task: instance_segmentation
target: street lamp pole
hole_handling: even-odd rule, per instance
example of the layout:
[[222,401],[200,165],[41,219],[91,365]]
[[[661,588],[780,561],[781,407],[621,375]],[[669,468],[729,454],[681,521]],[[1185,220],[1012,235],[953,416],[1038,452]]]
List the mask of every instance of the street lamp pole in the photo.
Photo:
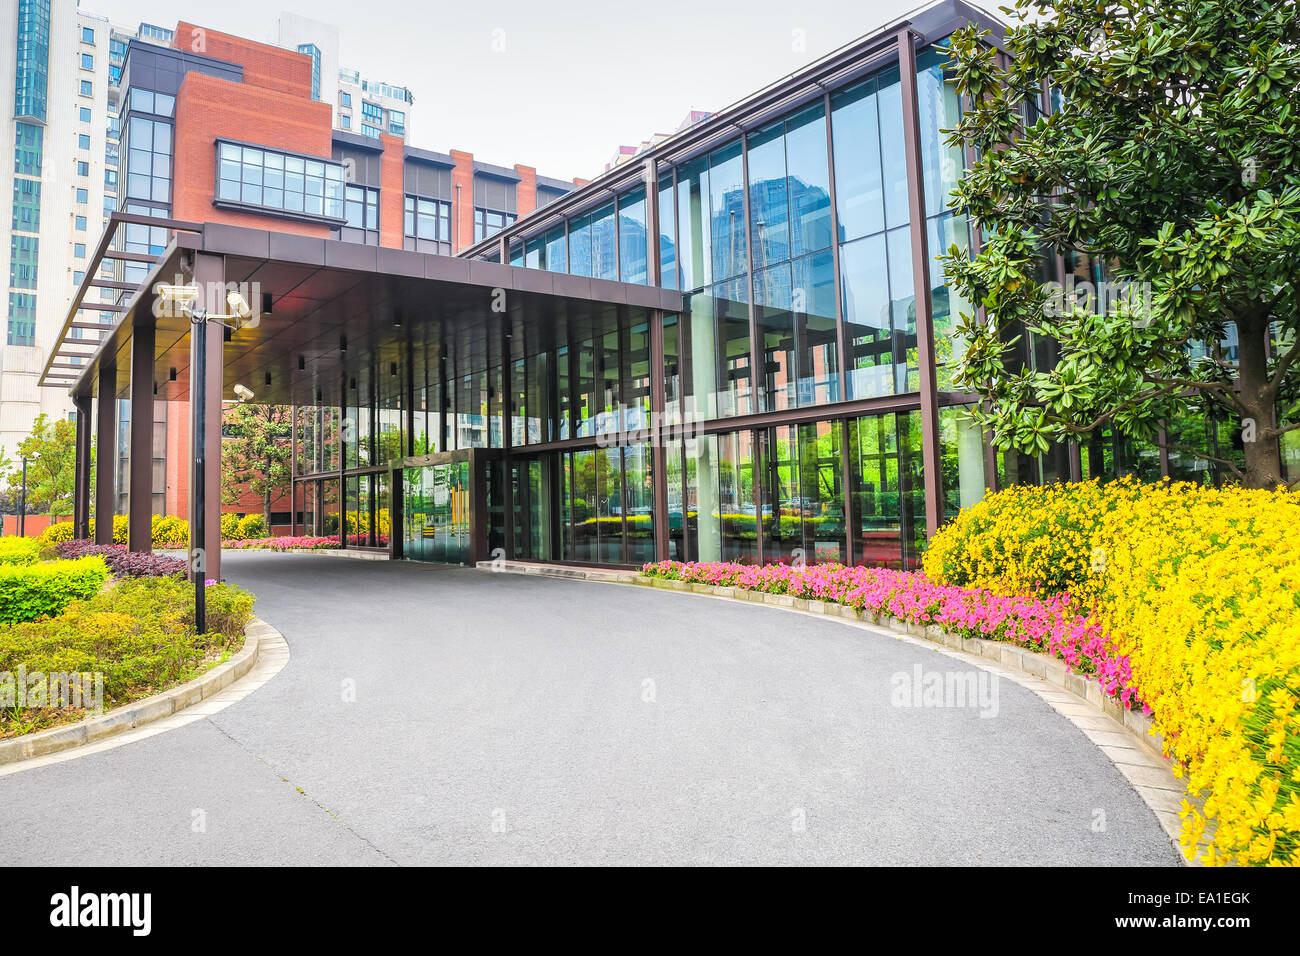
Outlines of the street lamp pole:
[[194,519],[190,537],[190,572],[195,586],[195,624],[197,633],[206,632],[206,599],[207,557],[205,551],[207,536],[206,520],[207,372],[207,324],[213,322],[236,331],[252,316],[250,308],[238,292],[231,292],[225,297],[232,314],[211,314],[200,304],[202,291],[199,287],[161,284],[155,289],[164,309],[175,308],[189,317],[193,347],[193,360],[191,364],[191,397],[193,457],[191,472],[191,500],[194,506]]

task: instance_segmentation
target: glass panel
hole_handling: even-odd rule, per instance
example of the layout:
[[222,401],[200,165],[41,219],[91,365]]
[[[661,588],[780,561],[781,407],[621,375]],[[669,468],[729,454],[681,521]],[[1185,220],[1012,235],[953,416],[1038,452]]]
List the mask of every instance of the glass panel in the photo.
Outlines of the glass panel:
[[983,498],[986,488],[984,445],[980,428],[971,420],[967,407],[944,407],[939,410],[942,477],[946,520],[955,516],[961,509],[974,504]]
[[704,287],[711,282],[712,236],[709,215],[709,196],[707,158],[701,157],[679,168],[677,189],[679,260],[682,272],[682,290],[691,290]]
[[758,270],[790,258],[790,243],[788,213],[784,122],[779,122],[748,136],[749,197],[754,268]]
[[678,269],[675,233],[676,209],[672,175],[660,176],[658,197],[659,207],[659,248],[661,279],[661,285],[667,288],[674,289],[678,288]]
[[743,274],[747,268],[747,251],[745,225],[743,164],[740,141],[713,152],[710,157],[710,212],[712,219],[713,277],[715,281]]
[[837,207],[841,240],[850,240],[879,232],[884,228],[883,185],[880,157],[879,123],[877,113],[876,82],[875,78],[832,96],[832,123],[835,163]]
[[823,104],[818,104],[787,121],[785,143],[790,209],[791,254],[795,256],[829,248],[832,242],[829,171],[827,157],[827,134]]
[[854,543],[855,564],[907,568],[918,565],[925,538],[924,488],[920,441],[920,412],[916,412],[858,418],[848,422],[850,483],[857,525]]
[[619,269],[621,280],[628,283],[647,284],[646,204],[644,188],[639,188],[620,197],[618,201],[618,221],[620,262]]
[[592,246],[591,273],[592,277],[612,280],[618,280],[617,257],[617,242],[614,203],[610,204],[592,213],[591,222]]

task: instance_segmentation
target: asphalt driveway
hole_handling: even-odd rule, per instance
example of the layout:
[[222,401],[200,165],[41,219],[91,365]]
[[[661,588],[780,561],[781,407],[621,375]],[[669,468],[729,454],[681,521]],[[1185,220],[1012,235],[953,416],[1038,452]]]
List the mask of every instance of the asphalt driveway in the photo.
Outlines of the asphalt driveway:
[[1037,696],[1010,682],[972,677],[966,701],[915,694],[937,674],[954,688],[976,669],[921,646],[816,617],[672,592],[410,564],[236,552],[222,556],[228,578],[258,594],[257,614],[283,632],[292,653],[286,668],[253,695],[201,721],[115,749],[0,777],[0,858],[12,864],[942,864],[1177,865],[1179,859],[1152,813],[1094,744]]

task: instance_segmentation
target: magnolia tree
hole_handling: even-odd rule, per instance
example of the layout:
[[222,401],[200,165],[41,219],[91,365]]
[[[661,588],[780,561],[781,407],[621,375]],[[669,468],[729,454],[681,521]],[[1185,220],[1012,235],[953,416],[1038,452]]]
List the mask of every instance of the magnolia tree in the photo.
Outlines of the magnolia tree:
[[[950,140],[973,147],[977,158],[953,196],[953,206],[966,209],[981,228],[982,248],[971,258],[952,248],[944,258],[950,281],[979,310],[962,318],[959,332],[967,342],[956,381],[984,399],[976,414],[999,448],[1042,453],[1052,442],[1107,429],[1151,442],[1163,423],[1208,407],[1240,429],[1245,466],[1187,448],[1232,470],[1246,487],[1267,488],[1282,482],[1281,437],[1297,424],[1299,338],[1296,284],[1300,261],[1300,9],[1290,0],[1188,0],[1175,4],[1099,0],[1017,0],[1017,25],[1007,33],[1005,63],[973,27],[951,38],[957,85],[970,104]],[[1042,279],[1042,256],[1079,251],[1107,264],[1113,293],[1082,302]],[[1017,362],[1021,328],[1059,343],[1059,363],[1048,371]],[[1044,118],[1026,109],[1047,87],[1060,99],[1055,112]]]

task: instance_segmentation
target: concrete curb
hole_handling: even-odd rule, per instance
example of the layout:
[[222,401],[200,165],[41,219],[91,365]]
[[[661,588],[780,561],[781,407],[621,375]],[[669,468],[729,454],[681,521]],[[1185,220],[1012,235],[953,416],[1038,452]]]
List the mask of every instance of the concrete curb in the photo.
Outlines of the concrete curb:
[[[1116,700],[1104,694],[1099,684],[1082,674],[1073,673],[1062,660],[1004,642],[975,638],[964,638],[933,625],[925,626],[870,612],[859,612],[847,605],[766,592],[648,577],[635,572],[562,567],[507,562],[493,566],[491,562],[480,562],[481,569],[648,587],[758,604],[843,620],[872,629],[890,631],[905,640],[935,644],[943,654],[979,657],[978,666],[1014,680],[1041,697],[1055,710],[1077,726],[1122,774],[1155,816],[1177,850],[1182,827],[1178,811],[1184,799],[1194,803],[1181,780],[1172,774],[1172,762],[1162,752],[1163,737],[1154,732],[1152,719],[1138,711],[1124,710]],[[1208,829],[1199,849],[1203,850],[1212,834]],[[1200,865],[1199,857],[1188,865]]]
[[82,721],[23,736],[0,741],[0,766],[16,763],[100,741],[171,716],[221,692],[251,671],[259,657],[264,637],[279,632],[254,616],[245,628],[245,644],[234,657],[184,684]]

